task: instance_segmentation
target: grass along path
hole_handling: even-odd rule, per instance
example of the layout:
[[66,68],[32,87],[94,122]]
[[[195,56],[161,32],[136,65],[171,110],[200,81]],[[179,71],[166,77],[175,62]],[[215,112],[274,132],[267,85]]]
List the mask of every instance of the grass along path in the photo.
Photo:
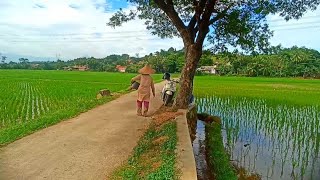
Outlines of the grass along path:
[[171,122],[164,125],[158,129],[153,125],[150,128],[140,140],[138,144],[134,149],[133,155],[129,159],[127,163],[115,172],[111,179],[124,179],[128,180],[137,179],[177,179],[176,174],[175,166],[176,160],[176,155],[174,151],[176,148],[177,141],[176,128],[176,122]]
[[154,115],[151,124],[145,133],[140,139],[137,146],[134,149],[134,151],[126,163],[113,172],[111,179],[115,180],[122,179],[128,180],[135,179],[148,179],[152,180],[157,179],[178,179],[179,173],[176,167],[176,154],[175,150],[177,145],[177,124],[174,118],[181,114],[177,112],[172,112],[170,111],[166,112],[161,109]]

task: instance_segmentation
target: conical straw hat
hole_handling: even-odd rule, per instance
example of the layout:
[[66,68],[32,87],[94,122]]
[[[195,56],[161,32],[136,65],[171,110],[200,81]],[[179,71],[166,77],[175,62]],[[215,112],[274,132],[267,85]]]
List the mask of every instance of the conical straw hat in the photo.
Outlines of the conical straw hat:
[[146,65],[138,71],[140,74],[151,74],[155,73],[155,70],[151,68],[152,67],[148,64]]

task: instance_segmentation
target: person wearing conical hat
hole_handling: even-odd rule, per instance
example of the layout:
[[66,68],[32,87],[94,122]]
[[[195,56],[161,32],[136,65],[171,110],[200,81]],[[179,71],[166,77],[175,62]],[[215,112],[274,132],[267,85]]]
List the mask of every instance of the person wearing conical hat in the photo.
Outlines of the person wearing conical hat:
[[[155,97],[155,89],[153,80],[151,76],[150,75],[156,72],[155,71],[155,70],[151,68],[151,66],[147,64],[137,72],[141,73],[135,77],[131,79],[131,82],[138,81],[140,81],[140,85],[138,89],[137,106],[137,115],[140,116],[147,116],[148,111],[149,109],[149,105],[151,93],[150,91],[152,91],[153,97]],[[143,115],[142,112],[142,108],[144,108]]]

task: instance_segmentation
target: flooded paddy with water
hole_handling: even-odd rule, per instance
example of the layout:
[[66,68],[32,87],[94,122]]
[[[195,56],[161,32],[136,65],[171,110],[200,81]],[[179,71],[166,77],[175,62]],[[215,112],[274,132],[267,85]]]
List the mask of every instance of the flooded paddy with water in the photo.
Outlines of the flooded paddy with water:
[[[234,97],[230,96],[222,97],[212,95],[199,97],[195,100],[198,106],[198,112],[203,113],[220,116],[222,120],[222,130],[223,142],[226,150],[230,155],[230,161],[238,167],[243,167],[249,172],[259,174],[262,179],[320,179],[320,107],[317,105],[294,105],[283,103],[269,101],[261,98],[256,98]],[[195,141],[197,146],[201,147],[203,143],[203,135],[198,133],[200,136]],[[198,128],[203,128],[203,124],[198,124]],[[194,155],[197,156],[197,151]]]

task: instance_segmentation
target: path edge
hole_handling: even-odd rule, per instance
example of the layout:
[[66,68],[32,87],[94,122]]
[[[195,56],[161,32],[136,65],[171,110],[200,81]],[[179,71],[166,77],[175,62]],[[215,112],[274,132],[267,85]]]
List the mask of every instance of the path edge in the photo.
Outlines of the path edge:
[[192,111],[192,107],[188,109],[181,109],[177,110],[183,114],[176,118],[177,126],[177,134],[178,138],[177,151],[177,166],[179,173],[179,179],[184,180],[197,180],[196,162],[195,161],[192,144],[191,145],[191,141],[187,116],[187,114],[191,112]]

